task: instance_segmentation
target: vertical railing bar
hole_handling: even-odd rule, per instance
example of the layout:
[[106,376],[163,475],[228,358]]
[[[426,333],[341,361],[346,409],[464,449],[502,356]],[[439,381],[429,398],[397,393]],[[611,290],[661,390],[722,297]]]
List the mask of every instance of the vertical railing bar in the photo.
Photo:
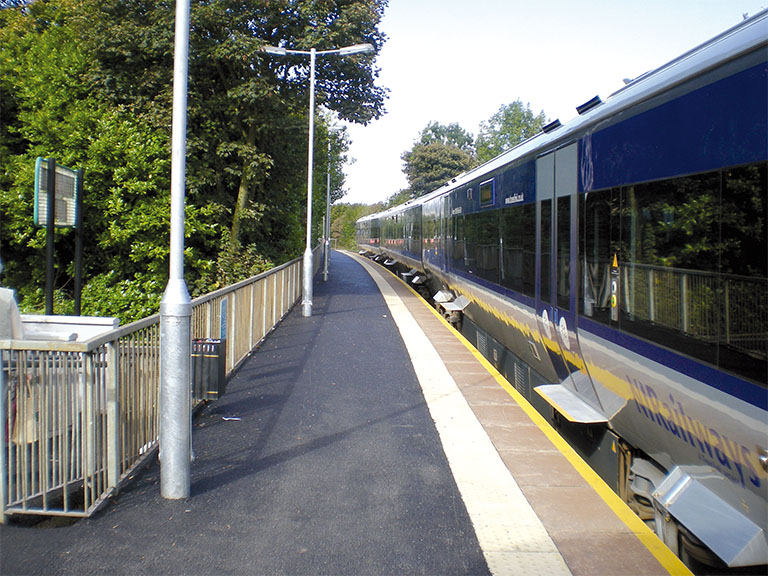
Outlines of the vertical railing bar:
[[120,406],[119,401],[119,377],[117,341],[113,341],[106,344],[106,387],[107,431],[106,435],[107,445],[107,488],[113,488],[117,486],[119,479],[119,464],[120,460],[119,445]]
[[267,282],[266,278],[260,281],[260,285],[262,296],[262,330],[259,338],[264,338],[266,334],[267,330],[267,306],[268,302],[267,295],[268,290],[266,288]]
[[276,274],[272,276],[273,280],[273,287],[272,296],[270,300],[271,306],[271,312],[272,316],[270,326],[270,330],[275,326],[276,322],[276,308],[275,295],[277,288],[277,276]]
[[[40,478],[42,464],[41,453],[42,448],[40,440],[41,434],[41,427],[42,419],[38,415],[35,427],[35,431],[37,438],[37,442],[33,446],[32,451],[34,455],[33,468],[33,476],[34,480],[32,488],[33,493],[39,492],[41,488],[41,476]],[[43,378],[39,380],[36,384],[38,391],[34,396],[35,405],[33,414],[36,413],[40,416],[43,393],[42,386],[50,377],[50,372],[48,358],[46,355],[43,364]]]
[[[8,359],[5,363],[6,354],[4,350],[0,350],[0,434],[5,434],[7,429],[7,440],[0,444],[0,523],[5,525],[6,521],[5,511],[8,500],[9,483],[10,473],[10,447],[12,443],[12,429],[7,423],[11,422],[9,410],[11,403],[10,399],[12,382],[11,372],[11,368],[13,364],[13,352],[9,351],[7,355]],[[8,366],[8,383],[6,383],[6,371],[4,366]]]
[[249,286],[250,291],[249,304],[249,349],[253,349],[255,345],[254,338],[255,307],[255,282],[251,282]]
[[84,464],[83,475],[83,503],[85,509],[90,499],[90,492],[93,488],[93,483],[92,478],[95,458],[94,455],[94,400],[93,396],[94,388],[94,377],[93,354],[88,354],[88,360],[86,366],[86,382],[84,410],[86,420],[84,430],[85,440],[83,464]]

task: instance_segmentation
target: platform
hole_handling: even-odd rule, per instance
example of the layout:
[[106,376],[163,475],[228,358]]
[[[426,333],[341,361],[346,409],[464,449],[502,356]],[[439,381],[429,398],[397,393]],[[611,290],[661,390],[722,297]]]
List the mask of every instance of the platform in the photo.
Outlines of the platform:
[[312,318],[304,318],[297,306],[229,380],[225,397],[206,406],[195,418],[191,497],[173,502],[160,497],[159,464],[152,463],[95,517],[75,522],[50,520],[36,526],[12,523],[0,527],[0,572],[4,574],[530,574],[663,574],[688,572],[660,542],[582,462],[506,382],[457,333],[399,280],[377,265],[356,256],[334,253],[328,282],[315,281]]

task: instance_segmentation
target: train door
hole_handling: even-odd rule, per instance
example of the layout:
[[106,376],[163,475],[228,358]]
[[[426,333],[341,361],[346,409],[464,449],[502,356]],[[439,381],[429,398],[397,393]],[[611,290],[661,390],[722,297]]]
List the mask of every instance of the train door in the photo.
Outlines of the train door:
[[540,333],[562,384],[592,404],[597,404],[597,399],[579,349],[576,328],[577,309],[578,215],[578,196],[577,191],[578,166],[577,143],[540,157],[536,162],[537,209],[537,311]]
[[438,262],[438,266],[440,270],[447,270],[449,262],[448,263],[450,245],[449,216],[448,204],[448,196],[442,196],[437,199],[438,210],[437,208],[438,232],[439,252],[440,256]]

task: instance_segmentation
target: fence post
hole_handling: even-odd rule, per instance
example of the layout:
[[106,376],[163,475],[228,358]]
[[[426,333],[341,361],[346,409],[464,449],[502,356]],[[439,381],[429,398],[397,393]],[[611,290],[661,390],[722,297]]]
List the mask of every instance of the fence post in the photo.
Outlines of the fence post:
[[260,339],[265,337],[267,332],[267,314],[268,296],[267,298],[268,289],[267,291],[268,280],[265,278],[260,281],[262,298],[261,316],[262,322],[262,329],[260,335]]
[[[4,440],[0,445],[0,524],[5,524],[7,520],[5,513],[8,491],[8,466],[6,449]],[[6,356],[3,350],[0,350],[0,434],[5,434],[8,403],[7,405],[8,395],[5,378],[5,372],[3,368],[3,363]],[[8,441],[10,445],[12,430],[8,429]],[[8,365],[10,370],[11,359],[9,350],[8,359]]]
[[249,301],[249,340],[248,338],[249,345],[248,347],[250,351],[255,347],[254,336],[254,332],[255,296],[255,283],[251,282],[249,286],[250,293],[248,301]]
[[119,401],[119,370],[118,347],[116,342],[106,343],[106,355],[107,359],[106,378],[107,446],[107,481],[109,489],[117,486],[120,476],[120,456],[119,452],[121,427]]
[[98,407],[98,392],[96,388],[96,357],[97,351],[86,354],[84,365],[84,374],[81,382],[84,382],[83,430],[84,436],[83,441],[84,449],[83,462],[84,510],[88,510],[96,499],[96,487],[94,480],[96,469],[96,441],[95,424]]
[[272,315],[271,325],[270,330],[276,325],[277,321],[277,303],[276,299],[277,285],[277,274],[272,274],[273,282],[273,288],[271,301]]

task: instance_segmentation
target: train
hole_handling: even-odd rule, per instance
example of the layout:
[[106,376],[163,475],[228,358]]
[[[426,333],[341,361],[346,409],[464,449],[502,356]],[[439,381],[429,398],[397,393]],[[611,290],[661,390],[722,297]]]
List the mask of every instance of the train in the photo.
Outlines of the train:
[[768,559],[768,10],[763,11],[664,65],[628,82],[604,101],[599,96],[576,108],[574,120],[549,122],[540,133],[481,166],[458,175],[433,192],[356,221],[358,250],[392,269],[433,303],[577,449],[668,547],[691,566],[716,568],[765,567]]

